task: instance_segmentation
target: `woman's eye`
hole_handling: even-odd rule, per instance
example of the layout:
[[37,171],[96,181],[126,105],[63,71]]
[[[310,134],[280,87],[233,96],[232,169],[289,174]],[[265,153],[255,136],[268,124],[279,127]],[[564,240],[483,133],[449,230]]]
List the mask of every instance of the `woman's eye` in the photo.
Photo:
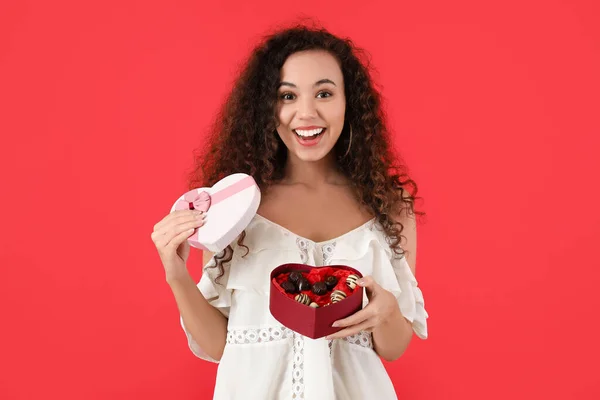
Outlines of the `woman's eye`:
[[[279,95],[280,100],[288,101],[295,100],[296,96],[292,93],[287,92],[289,93],[284,93]],[[325,91],[317,93],[317,98],[327,98],[332,96],[333,95],[329,92]]]
[[280,99],[285,100],[292,100],[294,99],[294,95],[291,93],[284,93],[280,95]]

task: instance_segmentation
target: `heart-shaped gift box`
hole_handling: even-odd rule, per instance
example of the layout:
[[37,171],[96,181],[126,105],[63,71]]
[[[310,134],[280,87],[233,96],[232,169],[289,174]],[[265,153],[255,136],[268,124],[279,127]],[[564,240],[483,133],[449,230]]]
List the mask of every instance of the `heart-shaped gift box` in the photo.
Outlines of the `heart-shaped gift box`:
[[186,193],[178,199],[172,207],[171,211],[192,209],[204,211],[206,215],[205,224],[194,232],[188,239],[189,244],[194,247],[216,253],[222,251],[236,239],[248,225],[257,212],[261,198],[261,193],[253,178],[247,174],[237,173],[225,177],[209,188],[197,188]]
[[[339,331],[344,328],[335,328],[331,326],[335,321],[349,316],[362,309],[363,299],[363,288],[355,284],[350,287],[347,283],[347,277],[353,275],[359,278],[363,277],[360,272],[348,266],[338,265],[315,267],[303,264],[284,264],[273,269],[270,275],[270,311],[274,318],[290,329],[307,337],[314,339],[320,338]],[[300,291],[296,285],[296,292],[288,286],[288,292],[284,288],[292,276],[293,271],[299,272],[310,283],[310,289]],[[330,276],[337,277],[337,282],[322,295],[315,294],[313,290],[315,282],[324,282]],[[334,301],[331,300],[332,294],[337,291],[342,291],[344,295]],[[318,307],[312,307],[317,303]]]

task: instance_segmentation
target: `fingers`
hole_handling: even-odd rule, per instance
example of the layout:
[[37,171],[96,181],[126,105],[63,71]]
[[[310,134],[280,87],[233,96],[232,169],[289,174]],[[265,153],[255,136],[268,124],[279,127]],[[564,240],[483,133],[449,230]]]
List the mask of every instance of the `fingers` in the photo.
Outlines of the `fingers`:
[[190,220],[196,216],[200,216],[204,214],[200,211],[192,210],[178,210],[171,213],[166,216],[160,221],[155,225],[153,231],[160,231],[171,225],[175,223],[182,222]]
[[155,225],[153,232],[160,234],[164,234],[172,229],[176,226],[181,224],[200,220],[201,221],[205,218],[205,214],[199,211],[191,210],[179,210],[181,211],[176,211],[168,215]]
[[357,281],[357,284],[365,288],[365,292],[366,292],[368,298],[371,299],[372,295],[376,293],[380,288],[380,287],[375,281],[372,276],[365,276]]
[[168,223],[175,218],[182,215],[185,215],[187,210],[179,210],[171,213],[167,215],[153,227],[153,232],[155,232],[161,230],[164,226],[164,225]]
[[371,330],[380,322],[385,303],[385,296],[381,296],[381,288],[370,275],[356,281],[360,286],[364,287],[370,302],[366,307],[347,317],[334,322],[331,327],[337,327],[346,328],[327,337],[329,339],[333,339],[340,338],[352,335],[364,330]]
[[372,317],[356,325],[353,325],[347,328],[341,330],[337,332],[326,337],[327,340],[343,338],[349,336],[359,333],[361,331],[368,331],[375,326],[375,321]]
[[368,306],[361,310],[346,318],[336,321],[331,325],[334,327],[346,327],[360,323],[372,317],[372,312]]
[[151,237],[157,248],[163,248],[171,244],[173,241],[178,242],[177,246],[184,241],[177,237],[185,232],[191,230],[190,234],[185,237],[189,237],[194,230],[204,225],[206,215],[192,210],[183,210],[182,213],[175,212],[165,218],[155,226],[154,232],[152,232]]
[[183,243],[193,234],[195,230],[194,228],[190,228],[180,233],[173,238],[173,239],[165,246],[171,250],[176,251],[179,246]]
[[[198,228],[204,225],[205,221],[204,219],[195,221],[183,223],[174,227],[170,230],[164,235],[166,242],[164,245],[166,247],[172,247],[176,248],[186,239]],[[183,237],[183,239],[180,238]]]
[[372,287],[377,284],[376,283],[372,277],[373,276],[365,276],[361,278],[356,282],[361,286],[366,287]]

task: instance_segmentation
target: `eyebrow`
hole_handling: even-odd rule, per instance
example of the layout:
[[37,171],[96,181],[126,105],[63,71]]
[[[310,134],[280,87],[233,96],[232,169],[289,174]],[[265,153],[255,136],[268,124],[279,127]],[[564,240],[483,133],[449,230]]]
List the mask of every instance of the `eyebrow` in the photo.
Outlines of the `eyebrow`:
[[[337,86],[334,82],[329,79],[322,79],[318,81],[312,86],[314,87],[327,83],[334,84],[332,85]],[[288,86],[293,88],[297,88],[298,87],[294,84],[289,82],[283,81],[279,83],[278,88],[282,86]]]

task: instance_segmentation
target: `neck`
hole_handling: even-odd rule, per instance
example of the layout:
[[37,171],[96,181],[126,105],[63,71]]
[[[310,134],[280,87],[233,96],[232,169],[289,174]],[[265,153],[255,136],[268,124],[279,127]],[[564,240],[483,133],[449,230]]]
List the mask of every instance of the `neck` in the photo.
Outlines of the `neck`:
[[318,186],[326,184],[343,184],[345,180],[343,176],[338,169],[334,157],[331,153],[324,158],[320,160],[312,162],[302,161],[293,155],[288,153],[285,169],[285,175],[284,182],[287,184],[302,184],[312,186]]

